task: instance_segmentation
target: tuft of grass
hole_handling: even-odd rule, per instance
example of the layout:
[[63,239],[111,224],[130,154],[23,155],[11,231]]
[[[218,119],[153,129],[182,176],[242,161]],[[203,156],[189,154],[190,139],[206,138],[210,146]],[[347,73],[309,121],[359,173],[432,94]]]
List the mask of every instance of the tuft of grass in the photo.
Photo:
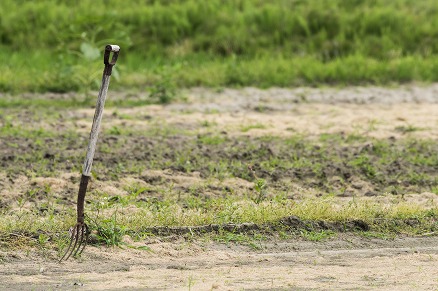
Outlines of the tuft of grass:
[[198,141],[203,144],[208,145],[218,145],[223,144],[226,140],[226,138],[222,136],[216,135],[203,135],[198,137]]
[[395,130],[404,134],[417,131],[421,130],[421,128],[416,127],[412,125],[408,125],[404,126],[399,126],[395,127]]
[[259,250],[263,248],[262,247],[261,242],[267,239],[267,237],[263,235],[259,234],[242,234],[225,231],[221,231],[217,234],[212,235],[212,239],[215,241],[227,244],[231,243],[235,243],[249,246],[250,247],[255,250]]
[[300,233],[301,236],[307,240],[317,242],[325,240],[334,236],[335,236],[336,233],[332,231],[328,230],[315,231],[301,230]]
[[259,123],[255,123],[257,124],[245,125],[247,126],[242,126],[240,130],[242,131],[240,132],[247,132],[253,129],[265,129],[266,127],[266,125]]

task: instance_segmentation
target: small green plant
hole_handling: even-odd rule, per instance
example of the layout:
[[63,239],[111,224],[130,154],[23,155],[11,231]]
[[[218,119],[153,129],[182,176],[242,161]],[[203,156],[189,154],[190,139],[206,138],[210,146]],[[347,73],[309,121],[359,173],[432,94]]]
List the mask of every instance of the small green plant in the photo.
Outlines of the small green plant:
[[354,157],[356,158],[349,162],[349,164],[362,170],[365,175],[370,178],[374,178],[377,174],[377,170],[375,169],[368,156],[364,155],[360,155],[356,157]]
[[328,230],[315,231],[301,230],[300,233],[301,236],[306,239],[311,241],[315,241],[315,242],[324,240],[329,238],[335,235],[336,234],[332,231]]
[[103,243],[108,246],[119,246],[123,244],[122,239],[126,232],[126,228],[118,224],[117,219],[117,215],[118,211],[117,208],[110,218],[102,219],[99,223],[96,219],[91,221],[94,223],[90,225],[91,230],[96,230],[97,234],[97,239],[99,243]]
[[39,247],[44,248],[45,248],[47,243],[50,239],[50,237],[48,235],[44,234],[40,234],[38,237],[38,243]]
[[162,104],[166,104],[172,102],[177,96],[177,87],[173,79],[173,75],[180,69],[180,65],[170,67],[168,66],[163,66],[158,68],[155,73],[156,73],[158,79],[149,90],[150,92],[150,98],[155,102]]
[[254,198],[253,199],[254,202],[258,204],[265,200],[266,198],[266,190],[267,184],[265,179],[259,178],[257,176],[251,165],[248,165],[248,168],[254,177],[255,178],[254,185],[254,189],[256,190],[257,194],[258,195]]
[[108,133],[112,135],[120,135],[122,134],[122,130],[118,127],[117,126],[113,126],[109,129]]

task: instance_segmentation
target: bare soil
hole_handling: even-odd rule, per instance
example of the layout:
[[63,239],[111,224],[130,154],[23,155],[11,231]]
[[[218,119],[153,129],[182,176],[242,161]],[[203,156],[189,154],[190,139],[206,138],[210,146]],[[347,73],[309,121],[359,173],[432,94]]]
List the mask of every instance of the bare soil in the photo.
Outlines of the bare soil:
[[310,242],[299,239],[262,242],[258,251],[236,244],[219,244],[211,242],[190,242],[177,238],[172,242],[156,240],[134,244],[150,246],[150,251],[114,248],[114,249],[90,247],[80,260],[72,260],[58,264],[53,254],[42,255],[31,252],[27,254],[16,252],[3,253],[3,262],[0,266],[0,278],[3,290],[191,290],[436,290],[438,282],[438,246],[436,237],[422,238],[401,238],[390,240],[367,239],[349,235],[344,235],[322,242]]
[[[194,185],[201,186],[206,198],[229,194],[244,195],[254,190],[252,180],[246,168],[228,166],[225,177],[213,171],[209,162],[238,160],[253,164],[257,175],[268,180],[272,192],[286,190],[291,199],[331,192],[341,199],[366,198],[383,202],[399,197],[427,207],[438,207],[438,196],[433,192],[437,185],[437,168],[434,162],[407,162],[402,158],[404,152],[425,150],[421,141],[438,141],[438,84],[422,87],[412,85],[398,88],[290,89],[261,90],[250,88],[217,92],[197,88],[184,93],[188,101],[163,106],[158,105],[129,108],[108,108],[105,112],[103,130],[94,165],[96,176],[91,183],[91,195],[98,195],[98,190],[113,195],[126,195],[126,186],[135,183],[154,189],[140,195],[139,199],[162,199],[163,188],[171,195],[191,195]],[[146,241],[128,243],[134,246],[149,246],[151,251],[90,246],[80,259],[57,264],[55,252],[36,250],[0,250],[0,290],[7,290],[240,290],[438,290],[438,237],[401,237],[394,239],[372,239],[343,233],[324,241],[312,242],[297,238],[281,240],[276,238],[261,242],[257,250],[237,244],[222,244],[179,236],[169,239],[154,238]],[[37,137],[17,136],[0,140],[0,205],[5,212],[23,208],[44,210],[44,203],[49,189],[59,208],[74,206],[84,145],[93,115],[93,109],[78,109],[65,111],[59,119],[45,119],[30,112],[12,111],[7,113],[17,116],[14,125],[33,130],[41,128],[60,135]],[[291,152],[297,152],[310,160],[321,161],[322,172],[315,171],[311,165],[298,169],[268,171],[258,160],[276,157],[284,160],[293,159]],[[400,157],[387,166],[372,158],[376,140],[383,141],[391,148],[400,150]],[[376,176],[371,176],[343,161],[365,153],[370,155],[370,163],[378,169]],[[282,138],[303,136],[310,144],[295,143],[293,150],[266,139],[267,135]],[[422,155],[423,159],[433,158],[438,148],[437,143],[426,144],[429,155]],[[336,137],[330,147],[324,148],[321,135]],[[36,190],[23,206],[18,205],[17,200]],[[125,98],[124,93],[110,93],[109,98]],[[347,143],[351,136],[364,138],[351,144]],[[411,179],[413,173],[423,173],[422,179]],[[325,158],[333,153],[340,162]],[[175,162],[185,156],[190,157],[187,162]],[[48,98],[68,98],[51,94]]]

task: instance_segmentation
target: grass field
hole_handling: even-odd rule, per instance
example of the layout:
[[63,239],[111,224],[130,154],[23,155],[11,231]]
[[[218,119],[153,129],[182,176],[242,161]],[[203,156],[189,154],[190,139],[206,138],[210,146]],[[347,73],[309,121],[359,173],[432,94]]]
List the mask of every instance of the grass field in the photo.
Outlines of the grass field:
[[266,1],[250,0],[228,1],[177,1],[93,1],[83,0],[74,5],[66,1],[40,1],[36,2],[5,0],[0,5],[1,20],[0,25],[0,53],[1,63],[0,90],[9,92],[46,91],[60,92],[83,91],[97,88],[96,76],[100,74],[99,60],[103,46],[110,41],[121,45],[122,51],[113,87],[155,91],[164,86],[171,93],[172,88],[202,86],[217,88],[230,86],[287,87],[304,85],[393,84],[418,81],[432,82],[438,79],[437,2],[432,0],[411,1],[401,0],[351,1],[302,1],[284,0]]

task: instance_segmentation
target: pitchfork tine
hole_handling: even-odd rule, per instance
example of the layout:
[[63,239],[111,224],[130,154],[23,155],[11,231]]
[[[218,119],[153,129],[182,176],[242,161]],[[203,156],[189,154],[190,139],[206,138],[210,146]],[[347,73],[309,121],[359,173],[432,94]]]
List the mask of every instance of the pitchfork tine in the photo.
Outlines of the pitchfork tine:
[[59,261],[60,262],[64,259],[69,252],[70,249],[73,243],[74,234],[73,230],[72,233],[70,237],[70,242],[68,247],[66,251],[63,256]]
[[[85,223],[81,228],[81,239],[78,246],[76,250],[73,254],[73,258],[74,257],[81,254],[83,250],[87,244],[88,238],[88,227]],[[82,249],[81,247],[82,245]]]
[[[74,239],[75,241],[73,246],[71,250],[66,258],[67,261],[68,259],[72,254],[76,248],[76,246],[78,242],[79,236],[79,232],[80,226],[78,225],[77,224],[75,228],[76,232],[76,235],[74,235]],[[73,241],[73,238],[72,239]]]

